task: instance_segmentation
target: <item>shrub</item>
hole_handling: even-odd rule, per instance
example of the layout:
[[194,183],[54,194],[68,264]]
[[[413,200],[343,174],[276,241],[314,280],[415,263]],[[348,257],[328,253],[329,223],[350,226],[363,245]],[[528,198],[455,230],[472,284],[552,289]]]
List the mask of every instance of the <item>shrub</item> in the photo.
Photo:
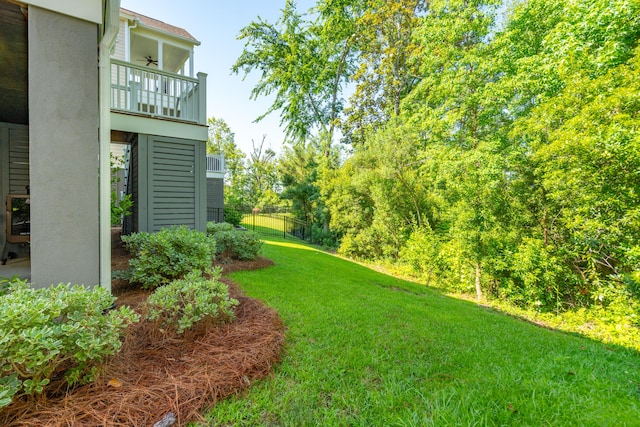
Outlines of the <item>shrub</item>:
[[210,280],[203,276],[201,271],[193,271],[189,273],[182,279],[178,279],[167,285],[156,289],[148,298],[147,303],[146,318],[151,321],[156,321],[162,326],[181,334],[187,330],[194,329],[217,322],[232,320],[234,316],[234,307],[238,305],[238,301],[229,297],[229,291],[227,285],[219,281],[220,268],[206,272],[211,275]]
[[524,238],[511,258],[513,277],[517,280],[512,287],[508,288],[505,296],[517,304],[534,306],[542,311],[561,310],[565,301],[573,300],[579,302],[575,297],[582,295],[582,301],[587,300],[586,294],[579,291],[582,287],[570,269],[554,251],[553,247],[544,244],[543,240],[532,238]]
[[337,249],[338,245],[338,240],[336,235],[332,232],[324,229],[323,225],[317,224],[312,224],[312,243],[319,244],[323,247],[333,250]]
[[111,195],[111,212],[110,216],[111,220],[111,225],[114,226],[120,225],[122,223],[123,217],[130,215],[132,212],[133,204],[132,195],[128,194],[124,195],[120,200],[118,200],[116,192],[112,190]]
[[110,163],[111,167],[111,225],[113,226],[121,224],[123,217],[131,214],[131,210],[133,206],[132,194],[126,194],[119,200],[116,190],[120,180],[118,172],[122,170],[122,166],[124,163],[124,158],[112,155],[111,153]]
[[7,294],[12,283],[13,282],[15,282],[19,280],[18,276],[14,276],[11,278],[0,277],[0,297]]
[[263,244],[258,233],[251,231],[241,231],[236,230],[232,231],[223,231],[215,234],[215,239],[217,243],[217,254],[223,254],[233,259],[244,260],[252,260],[256,259],[261,249]]
[[210,235],[214,235],[217,233],[224,231],[234,231],[235,229],[234,225],[226,222],[219,223],[209,222],[207,224],[207,234]]
[[242,220],[243,216],[242,212],[240,212],[237,208],[230,206],[224,206],[224,216],[225,222],[229,223],[236,226],[239,226]]
[[215,256],[216,246],[215,239],[202,232],[191,230],[184,226],[163,229],[156,233],[136,233],[122,238],[131,254],[135,256],[129,263],[129,269],[122,277],[133,283],[141,284],[143,288],[151,288],[167,284],[174,280],[182,277],[193,269],[203,271],[210,267]]
[[440,253],[441,244],[435,233],[428,229],[423,227],[413,231],[405,246],[400,253],[400,258],[404,263],[408,265],[412,272],[425,279],[427,285],[432,286],[441,273],[444,268]]
[[0,408],[11,403],[15,396],[41,394],[54,377],[64,378],[69,385],[89,383],[93,380],[105,358],[116,353],[121,348],[121,338],[127,325],[138,320],[138,316],[128,307],[108,311],[115,299],[103,288],[89,289],[79,285],[63,285],[41,289],[30,288],[25,281],[15,280],[9,285],[9,293],[0,298]]

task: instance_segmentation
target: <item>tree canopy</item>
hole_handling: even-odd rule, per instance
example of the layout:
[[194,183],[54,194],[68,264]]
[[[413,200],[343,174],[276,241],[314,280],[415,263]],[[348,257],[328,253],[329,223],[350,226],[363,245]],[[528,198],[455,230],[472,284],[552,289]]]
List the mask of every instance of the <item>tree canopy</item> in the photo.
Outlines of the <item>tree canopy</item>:
[[[233,70],[259,71],[263,74],[252,95],[278,94],[269,112],[279,111],[289,134],[301,145],[286,149],[281,161],[283,196],[300,204],[303,215],[310,218],[310,201],[324,209],[325,219],[343,254],[368,259],[383,259],[401,265],[433,284],[462,292],[473,292],[480,298],[499,298],[522,306],[552,311],[580,308],[608,310],[630,320],[640,315],[640,49],[640,3],[633,0],[514,0],[434,0],[430,1],[320,0],[308,14],[300,14],[289,0],[276,26],[258,19],[240,33],[248,44]],[[338,162],[322,162],[308,150],[314,137],[333,143],[339,126],[347,154]]]

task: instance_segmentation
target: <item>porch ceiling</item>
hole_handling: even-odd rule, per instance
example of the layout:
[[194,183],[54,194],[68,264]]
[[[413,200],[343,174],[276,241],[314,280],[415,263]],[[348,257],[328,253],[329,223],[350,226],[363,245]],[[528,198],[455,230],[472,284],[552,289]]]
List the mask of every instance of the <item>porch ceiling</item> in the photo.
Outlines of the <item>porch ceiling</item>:
[[23,124],[28,124],[28,52],[27,19],[16,4],[0,0],[0,122]]
[[[153,68],[157,68],[157,64],[150,63],[146,63],[146,58],[158,59],[158,41],[133,33],[131,36],[131,60],[138,65],[145,65]],[[163,56],[163,70],[174,73],[178,73],[189,57],[189,51],[166,43],[162,46]]]

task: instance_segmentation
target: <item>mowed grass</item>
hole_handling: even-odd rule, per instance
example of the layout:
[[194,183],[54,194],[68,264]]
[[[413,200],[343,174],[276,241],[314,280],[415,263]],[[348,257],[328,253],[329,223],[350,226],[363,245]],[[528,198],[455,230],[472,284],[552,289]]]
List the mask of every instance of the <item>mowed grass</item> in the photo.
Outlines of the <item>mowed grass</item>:
[[251,214],[245,214],[241,221],[241,225],[245,228],[271,236],[276,235],[280,232],[284,233],[284,214],[277,216],[271,216],[264,214],[259,214],[255,215]]
[[275,266],[263,270],[236,273],[231,276],[250,296],[259,298],[279,312],[287,327],[287,343],[283,359],[270,377],[254,385],[245,393],[218,403],[206,416],[211,426],[584,426],[640,426],[640,355],[633,350],[609,346],[577,336],[545,329],[468,302],[451,298],[422,286],[397,279],[309,247],[287,241],[270,240],[265,242],[264,255],[275,262]]

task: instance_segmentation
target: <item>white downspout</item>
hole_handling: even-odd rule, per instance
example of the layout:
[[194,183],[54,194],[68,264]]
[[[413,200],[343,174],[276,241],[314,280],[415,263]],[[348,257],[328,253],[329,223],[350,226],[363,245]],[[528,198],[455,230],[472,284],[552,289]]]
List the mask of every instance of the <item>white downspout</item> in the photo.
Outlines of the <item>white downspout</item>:
[[138,28],[139,18],[133,19],[134,25],[130,25],[128,19],[125,19],[125,56],[124,60],[127,62],[131,62],[131,30]]
[[100,286],[111,291],[111,258],[110,183],[111,170],[110,161],[111,126],[110,122],[111,106],[110,92],[111,81],[110,52],[118,34],[119,26],[119,18],[120,0],[105,0],[106,6],[103,13],[110,14],[103,19],[107,26],[99,45],[99,143],[100,147],[99,156],[99,211],[100,275]]

